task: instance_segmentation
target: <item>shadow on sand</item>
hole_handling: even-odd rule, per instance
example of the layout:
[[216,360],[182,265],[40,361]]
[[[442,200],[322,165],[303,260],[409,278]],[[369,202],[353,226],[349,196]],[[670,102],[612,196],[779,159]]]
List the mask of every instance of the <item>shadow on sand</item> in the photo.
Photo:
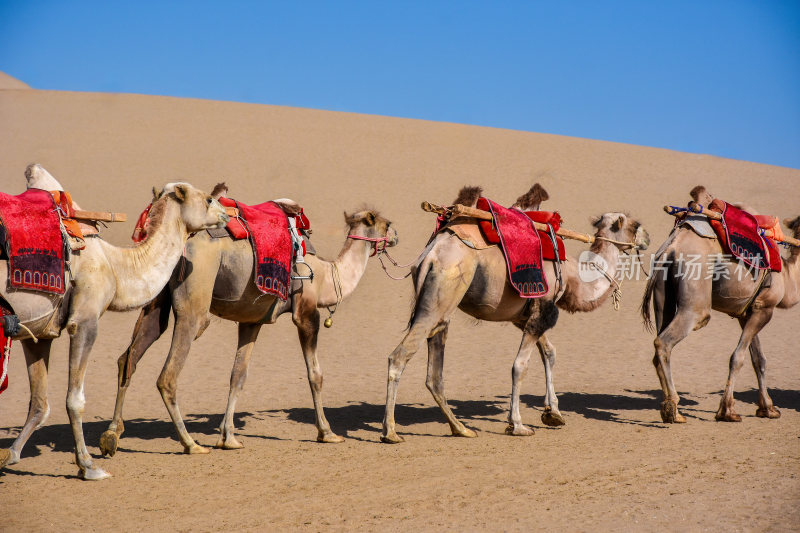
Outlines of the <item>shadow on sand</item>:
[[[121,440],[119,450],[140,453],[150,453],[173,454],[181,453],[181,449],[175,428],[170,420],[144,418],[124,420],[125,431]],[[23,449],[22,458],[39,456],[42,448],[48,448],[58,452],[74,452],[74,446],[70,424],[46,425],[34,432]],[[184,417],[185,426],[191,435],[218,435],[223,415],[191,414]],[[128,449],[124,447],[125,439],[129,437],[146,440],[162,439],[167,438],[176,442],[176,446],[168,451],[158,452],[151,452]],[[109,421],[102,420],[98,421],[84,421],[83,428],[87,445],[93,453],[92,447],[96,447],[103,432],[108,429]],[[243,427],[247,419],[255,415],[248,412],[240,412],[235,415],[234,423],[239,428]],[[0,448],[9,448],[16,437],[0,438]],[[251,438],[277,439],[274,437],[241,433]],[[1,429],[19,431],[22,427]]]

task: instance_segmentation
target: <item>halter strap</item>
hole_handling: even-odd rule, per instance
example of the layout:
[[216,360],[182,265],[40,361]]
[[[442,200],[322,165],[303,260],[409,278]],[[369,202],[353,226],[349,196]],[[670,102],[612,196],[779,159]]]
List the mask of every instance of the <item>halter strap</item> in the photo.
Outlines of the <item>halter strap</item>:
[[[373,253],[369,256],[372,257],[381,253],[384,253],[387,247],[389,239],[388,237],[373,238],[350,234],[346,236],[348,239],[361,240],[371,242],[375,244],[373,251]],[[381,248],[380,243],[384,244]]]

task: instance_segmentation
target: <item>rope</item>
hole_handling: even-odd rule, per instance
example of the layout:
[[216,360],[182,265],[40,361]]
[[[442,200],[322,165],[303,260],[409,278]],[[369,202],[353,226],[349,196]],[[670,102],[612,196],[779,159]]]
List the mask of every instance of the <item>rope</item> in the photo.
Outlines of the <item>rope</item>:
[[7,376],[10,357],[11,338],[9,337],[4,348],[4,354],[5,356],[3,362],[2,375],[0,375],[0,386],[4,382]]
[[325,320],[324,325],[327,329],[333,326],[332,318],[343,298],[342,294],[340,274],[339,273],[338,266],[333,261],[331,274],[335,293],[336,295],[336,303],[332,311],[329,305],[327,309],[329,313],[329,317]]
[[19,326],[27,332],[35,343],[39,343],[37,338],[30,329],[20,322]]
[[603,276],[607,278],[614,288],[612,294],[612,302],[615,311],[618,311],[621,300],[622,295],[621,290],[621,284],[607,273],[604,269],[594,262],[593,261],[588,263],[590,265],[600,272]]

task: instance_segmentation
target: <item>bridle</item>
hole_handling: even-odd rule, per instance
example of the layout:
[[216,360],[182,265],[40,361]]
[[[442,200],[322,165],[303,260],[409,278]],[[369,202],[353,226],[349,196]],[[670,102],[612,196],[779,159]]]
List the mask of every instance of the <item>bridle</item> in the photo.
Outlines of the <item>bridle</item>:
[[[637,231],[633,242],[620,241],[601,236],[595,236],[595,240],[605,241],[623,248],[620,248],[620,252],[630,256],[633,252],[633,257],[638,259],[642,269],[643,269],[647,278],[651,277],[644,268],[638,253],[639,250],[647,247],[647,243],[640,243],[639,241],[641,226]],[[604,268],[593,261],[587,263],[605,277],[609,282],[612,288],[612,302],[615,311],[619,309],[622,295],[621,288],[621,283],[608,273]]]
[[390,240],[388,236],[374,238],[350,234],[348,234],[347,237],[349,239],[359,240],[371,242],[375,245],[372,253],[370,257],[386,253],[386,249]]

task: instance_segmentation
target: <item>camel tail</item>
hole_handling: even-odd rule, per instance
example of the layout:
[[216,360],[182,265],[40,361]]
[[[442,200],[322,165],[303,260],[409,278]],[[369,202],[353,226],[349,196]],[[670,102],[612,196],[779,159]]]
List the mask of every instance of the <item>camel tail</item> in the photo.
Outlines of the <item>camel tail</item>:
[[655,288],[656,278],[655,272],[654,271],[648,280],[641,305],[640,310],[644,325],[647,331],[654,332],[655,328],[651,316],[651,302],[653,294]]
[[414,323],[421,300],[420,296],[423,292],[424,287],[431,269],[432,261],[429,255],[425,256],[417,268],[415,273],[414,280],[415,293],[414,304],[406,329],[408,332]]

